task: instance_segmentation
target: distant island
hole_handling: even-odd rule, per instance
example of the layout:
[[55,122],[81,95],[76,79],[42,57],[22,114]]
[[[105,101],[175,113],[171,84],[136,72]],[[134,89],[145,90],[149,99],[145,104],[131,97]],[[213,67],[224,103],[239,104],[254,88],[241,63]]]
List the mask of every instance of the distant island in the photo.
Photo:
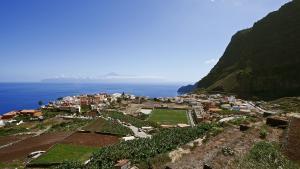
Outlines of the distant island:
[[[10,103],[17,103],[6,107],[0,115],[0,168],[8,169],[15,168],[64,169],[221,169],[300,169],[300,0],[293,0],[254,24],[251,28],[239,31],[233,36],[223,55],[218,62],[206,76],[196,83],[177,88],[181,85],[168,85],[160,76],[124,75],[112,73],[96,77],[70,77],[62,76],[44,79],[41,83],[1,83],[0,100],[2,108]],[[77,10],[72,6],[72,11],[81,12],[82,7],[89,9],[88,20],[94,22],[90,16],[96,11],[101,11],[98,6],[88,8],[81,3]],[[162,74],[166,73],[156,69],[157,65],[151,65],[146,60],[147,64],[134,67],[138,72],[140,67],[144,67],[154,73]],[[119,30],[131,35],[125,25],[131,17],[117,17],[123,21]],[[120,16],[114,13],[124,7],[119,5],[112,8],[113,15]],[[115,55],[129,56],[114,46],[113,50],[118,50]],[[174,73],[177,77],[186,70],[180,67],[176,67],[180,72]],[[125,69],[130,69],[131,64],[122,63]],[[147,33],[133,30],[139,36]],[[140,47],[143,54],[151,51]],[[159,59],[149,58],[156,63],[160,63]],[[131,62],[136,61],[140,58],[126,59]],[[183,10],[172,5],[176,12]],[[144,14],[148,15],[147,11],[136,8]],[[128,10],[136,9],[130,3]],[[88,59],[100,66],[106,65]],[[168,15],[173,14],[160,7]],[[72,67],[81,70],[87,67]],[[164,65],[163,71],[171,67]],[[107,64],[108,68],[113,69],[113,65]],[[216,4],[215,0],[205,2]],[[134,36],[128,36],[136,43]],[[183,25],[187,24],[176,20],[176,22]],[[60,5],[60,9],[65,10],[64,5]],[[122,41],[124,37],[116,34]],[[81,45],[86,42],[77,40]],[[38,69],[34,66],[34,71],[38,73]],[[59,12],[54,16],[61,16]],[[136,16],[136,12],[129,15]],[[160,19],[161,15],[154,15]],[[155,85],[157,82],[164,85]],[[56,10],[58,5],[54,4]]]
[[218,62],[209,73],[209,74],[193,85],[182,87],[177,91],[181,93],[192,92],[196,92],[202,89],[209,92],[215,92],[234,93],[241,97],[267,99],[274,99],[289,96],[300,96],[300,18],[300,1],[294,0],[284,5],[277,11],[271,13],[261,20],[255,23],[253,27],[240,31],[233,36],[225,52]]
[[63,76],[50,78],[42,79],[41,82],[46,83],[103,83],[107,84],[118,83],[127,83],[138,84],[142,83],[146,84],[153,83],[161,83],[166,82],[162,77],[154,76],[148,76],[128,75],[123,75],[112,72],[101,76],[93,77],[69,77]]

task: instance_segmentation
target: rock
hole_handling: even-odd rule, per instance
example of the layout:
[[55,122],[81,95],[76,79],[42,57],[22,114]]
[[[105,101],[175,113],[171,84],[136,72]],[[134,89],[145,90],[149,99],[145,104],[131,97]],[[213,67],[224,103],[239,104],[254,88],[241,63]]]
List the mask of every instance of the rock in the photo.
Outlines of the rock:
[[280,116],[275,116],[273,117],[268,117],[266,121],[266,124],[273,127],[286,128],[288,125],[288,120],[286,118],[278,117]]
[[264,112],[263,113],[263,117],[267,117],[277,114],[274,112],[270,111],[266,111]]
[[247,124],[241,124],[240,127],[240,131],[244,131],[248,130],[251,126]]
[[212,168],[209,164],[205,163],[204,162],[203,169],[212,169]]

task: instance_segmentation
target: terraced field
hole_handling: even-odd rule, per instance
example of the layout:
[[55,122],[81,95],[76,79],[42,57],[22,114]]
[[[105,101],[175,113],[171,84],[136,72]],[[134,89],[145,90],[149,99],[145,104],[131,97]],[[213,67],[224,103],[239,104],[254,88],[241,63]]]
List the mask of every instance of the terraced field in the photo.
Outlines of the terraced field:
[[46,165],[57,164],[61,163],[66,160],[71,161],[78,160],[79,162],[83,162],[87,160],[88,160],[92,153],[96,151],[98,148],[82,146],[75,145],[61,144],[57,144],[39,158],[31,162],[30,165],[37,165],[35,166],[42,165]]
[[106,120],[102,118],[98,118],[98,119],[94,121],[85,127],[84,126],[83,130],[93,132],[97,132],[105,134],[119,135],[120,136],[133,135],[132,131],[128,128],[120,124],[115,120]]

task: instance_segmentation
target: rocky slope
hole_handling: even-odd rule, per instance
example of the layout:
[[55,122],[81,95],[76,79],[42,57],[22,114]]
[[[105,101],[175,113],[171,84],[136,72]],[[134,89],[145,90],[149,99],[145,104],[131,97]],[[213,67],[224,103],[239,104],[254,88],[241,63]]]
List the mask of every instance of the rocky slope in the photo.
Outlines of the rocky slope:
[[244,30],[238,32],[232,37],[231,41],[220,60],[208,74],[193,86],[181,87],[178,92],[183,92],[196,91],[200,89],[204,89],[210,91],[233,93],[243,97],[254,97],[266,99],[272,99],[287,96],[296,96],[300,95],[300,0],[295,0],[284,5],[277,11],[270,13],[264,18],[254,24],[252,28]]

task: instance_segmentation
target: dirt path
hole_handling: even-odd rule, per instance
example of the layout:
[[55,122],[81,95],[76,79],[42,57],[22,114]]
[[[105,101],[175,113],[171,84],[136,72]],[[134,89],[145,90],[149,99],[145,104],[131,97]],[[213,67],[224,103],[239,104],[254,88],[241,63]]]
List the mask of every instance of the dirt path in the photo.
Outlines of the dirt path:
[[[245,132],[241,132],[238,128],[231,127],[226,129],[221,133],[215,137],[211,138],[208,142],[200,146],[195,148],[191,153],[185,155],[179,160],[173,163],[172,162],[165,165],[173,169],[202,169],[204,164],[208,164],[210,166],[214,169],[227,169],[236,168],[234,161],[239,157],[241,157],[247,153],[254,143],[262,140],[259,137],[260,126],[264,123],[257,124],[257,126],[252,128]],[[278,141],[282,133],[281,129],[269,129],[269,134],[267,139],[271,141]],[[234,152],[234,155],[225,156],[222,150],[224,148],[228,148]]]

